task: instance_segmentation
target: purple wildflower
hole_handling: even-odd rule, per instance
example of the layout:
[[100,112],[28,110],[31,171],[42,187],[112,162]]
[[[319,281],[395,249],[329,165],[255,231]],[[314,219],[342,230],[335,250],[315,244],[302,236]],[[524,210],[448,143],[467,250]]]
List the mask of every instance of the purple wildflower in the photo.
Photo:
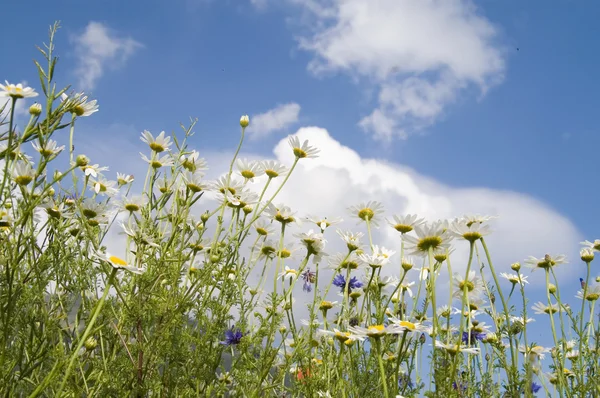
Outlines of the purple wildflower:
[[586,284],[584,280],[582,279],[584,278],[579,278],[581,287],[583,289],[585,289]]
[[220,342],[220,344],[230,346],[239,344],[243,335],[243,334],[240,329],[235,329],[232,325],[231,329],[226,330],[225,333],[225,340]]
[[304,280],[303,289],[306,292],[311,292],[312,290],[312,283],[315,283],[316,274],[309,269],[311,268],[309,268],[301,274],[302,279]]
[[[345,290],[346,284],[346,280],[342,274],[338,274],[334,279],[333,281],[333,285],[340,287],[342,294]],[[353,289],[357,289],[362,287],[363,283],[359,281],[358,281],[357,277],[353,277],[349,280],[348,285],[348,293],[351,293]]]
[[531,392],[535,394],[536,393],[540,390],[542,386],[541,385],[536,383],[537,382],[532,382],[531,387]]
[[467,343],[470,341],[471,344],[478,340],[480,341],[484,339],[487,335],[484,333],[480,333],[473,330],[469,331],[471,332],[463,332],[462,337],[462,341],[463,343]]

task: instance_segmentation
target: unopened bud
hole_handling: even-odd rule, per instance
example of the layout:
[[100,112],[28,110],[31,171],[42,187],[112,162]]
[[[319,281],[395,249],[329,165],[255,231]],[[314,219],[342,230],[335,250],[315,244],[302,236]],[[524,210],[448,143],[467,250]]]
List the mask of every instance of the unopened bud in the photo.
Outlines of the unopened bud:
[[520,263],[516,262],[511,265],[511,269],[517,272],[521,269],[521,267]]
[[249,119],[248,115],[243,115],[240,119],[240,125],[242,128],[246,128],[249,124]]
[[41,104],[37,103],[35,103],[29,107],[29,113],[33,116],[38,116],[40,115],[42,111],[42,107]]
[[583,248],[580,252],[580,254],[581,260],[587,263],[593,261],[594,257],[594,253],[592,249],[590,248]]
[[87,156],[83,155],[78,155],[76,158],[75,162],[77,166],[82,167],[86,166],[89,164],[90,160]]
[[84,347],[85,347],[87,351],[91,351],[97,347],[97,341],[95,338],[91,337],[84,342]]

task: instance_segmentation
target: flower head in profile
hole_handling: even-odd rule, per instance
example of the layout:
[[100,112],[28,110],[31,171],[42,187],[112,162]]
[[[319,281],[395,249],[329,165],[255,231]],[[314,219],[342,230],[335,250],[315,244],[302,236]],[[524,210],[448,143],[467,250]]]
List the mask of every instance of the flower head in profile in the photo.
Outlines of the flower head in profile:
[[360,249],[362,245],[361,244],[360,239],[365,235],[361,232],[355,233],[351,231],[347,231],[337,230],[336,232],[346,244],[347,247],[350,252],[353,252]]
[[263,173],[267,175],[269,179],[271,179],[286,175],[288,171],[287,167],[277,161],[271,160],[267,160],[259,163]]
[[446,250],[450,248],[450,241],[451,237],[448,232],[446,223],[443,221],[438,221],[428,225],[428,224],[419,225],[415,227],[416,237],[408,235],[404,238],[408,244],[407,250],[409,251],[409,254],[424,257],[428,255],[430,249],[435,252],[437,250]]
[[143,130],[141,140],[149,145],[150,148],[155,152],[159,153],[168,150],[171,144],[171,137],[165,136],[165,132],[163,130],[155,139],[153,136],[148,130]]
[[481,222],[470,222],[464,219],[456,219],[451,223],[449,233],[458,238],[466,240],[472,243],[480,239],[484,236],[490,234],[490,228],[488,224],[483,225]]
[[392,220],[387,220],[389,225],[393,227],[397,231],[404,235],[405,234],[411,232],[416,226],[421,225],[425,223],[424,219],[420,218],[415,214],[408,214],[403,216],[398,216],[394,215]]
[[240,175],[244,178],[246,182],[253,182],[255,177],[261,176],[264,172],[263,168],[261,167],[261,163],[256,161],[249,161],[246,159],[237,159],[236,166]]
[[24,88],[21,83],[14,85],[16,84],[10,84],[7,80],[5,85],[0,84],[0,97],[10,97],[14,99],[25,98],[29,98],[38,96],[38,93],[35,92],[33,88],[27,87]]
[[306,158],[314,158],[318,157],[319,150],[315,147],[309,146],[308,140],[306,140],[300,145],[300,140],[297,136],[293,136],[289,138],[289,144],[292,148],[294,154],[297,159]]
[[591,242],[587,240],[584,240],[586,241],[579,243],[584,246],[592,249],[595,251],[600,251],[600,239],[597,239],[593,241],[595,242]]
[[518,284],[524,285],[529,283],[527,280],[528,276],[521,274],[504,273],[500,273],[500,276],[506,279],[513,284],[513,285]]
[[541,269],[548,270],[556,265],[566,263],[566,258],[564,255],[560,255],[552,256],[547,254],[542,258],[538,258],[531,256],[525,261],[532,270]]
[[366,337],[378,339],[386,335],[399,334],[403,333],[404,329],[400,326],[396,324],[392,323],[392,324],[385,326],[382,324],[368,326],[367,328],[356,326],[349,326],[348,330],[354,335],[365,338]]
[[65,146],[58,146],[57,142],[51,139],[50,139],[41,144],[37,142],[33,142],[32,145],[36,151],[40,153],[43,157],[51,159],[58,155],[62,151],[64,150]]
[[373,248],[373,253],[368,255],[366,254],[362,254],[358,257],[362,262],[373,268],[379,268],[389,263],[391,255],[395,254],[395,251],[388,250],[383,247],[380,247],[376,245]]
[[354,217],[359,219],[359,223],[363,221],[368,222],[373,225],[378,227],[381,215],[384,210],[383,206],[380,202],[374,201],[370,201],[366,202],[362,202],[355,206],[352,206],[348,208],[352,215]]
[[318,217],[313,215],[309,215],[305,218],[309,221],[315,224],[323,231],[329,227],[340,223],[344,220],[339,217],[330,218],[324,217]]
[[200,153],[194,150],[186,155],[184,154],[180,156],[179,160],[182,166],[187,170],[193,173],[199,171],[208,169],[206,160],[204,158],[200,158]]
[[[541,302],[537,302],[531,307],[535,314],[548,314],[550,315],[555,313],[561,310],[559,304],[555,304],[547,305]],[[563,305],[563,309],[566,309],[565,306]]]
[[435,343],[435,347],[446,350],[449,354],[454,355],[461,353],[465,353],[475,355],[479,354],[480,350],[479,348],[468,347],[463,345],[455,344],[447,344],[436,340]]
[[71,96],[64,93],[62,93],[60,99],[71,112],[80,117],[85,117],[89,116],[98,111],[99,108],[97,104],[97,100],[88,101],[88,97],[83,93],[77,93]]
[[92,256],[104,262],[109,263],[113,268],[118,269],[122,269],[126,270],[135,274],[142,274],[147,270],[144,268],[139,268],[135,266],[131,265],[125,260],[119,257],[112,255],[108,252],[104,253],[97,251],[92,252]]
[[592,302],[597,301],[600,297],[600,284],[596,283],[594,284],[589,284],[586,289],[584,285],[584,288],[582,290],[578,291],[576,296],[575,297],[579,299],[583,299],[585,296],[585,300]]
[[280,204],[276,206],[271,203],[269,203],[264,212],[268,217],[283,224],[294,223],[300,223],[299,219],[295,215],[296,213],[292,211],[290,207]]
[[239,328],[237,330],[233,325],[231,328],[225,331],[225,340],[221,341],[220,344],[228,346],[240,344],[241,340],[244,335]]

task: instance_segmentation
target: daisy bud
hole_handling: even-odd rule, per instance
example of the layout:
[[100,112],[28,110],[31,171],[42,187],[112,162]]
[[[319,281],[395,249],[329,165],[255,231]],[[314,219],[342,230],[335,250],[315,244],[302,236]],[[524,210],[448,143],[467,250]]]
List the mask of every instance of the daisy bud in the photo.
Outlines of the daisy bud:
[[242,209],[244,213],[245,214],[247,215],[250,214],[253,210],[254,209],[250,206],[248,205],[246,206]]
[[286,326],[282,326],[279,328],[279,332],[282,334],[284,334],[288,331],[287,330]]
[[210,217],[208,212],[206,212],[202,214],[200,218],[203,223],[206,223],[208,221],[209,217]]
[[75,162],[77,166],[82,167],[86,166],[89,164],[90,160],[87,156],[83,155],[78,155],[76,158]]
[[511,265],[511,269],[517,272],[519,271],[521,267],[520,263],[516,262],[518,263],[514,263]]
[[402,261],[402,263],[401,265],[404,271],[408,271],[413,268],[413,266],[412,262],[408,261]]
[[595,277],[597,278],[595,279],[597,283],[600,283],[600,275],[599,277]]
[[557,289],[556,285],[555,285],[551,283],[548,286],[548,292],[551,294],[555,294]]
[[97,341],[95,338],[91,337],[85,341],[84,346],[85,347],[87,351],[91,351],[97,347]]
[[243,115],[240,119],[240,125],[242,128],[246,128],[249,124],[249,119],[248,115]]
[[41,104],[37,103],[34,103],[34,104],[30,106],[29,111],[30,115],[34,116],[38,116],[40,115],[42,111],[42,107]]
[[333,303],[329,301],[322,301],[320,305],[319,309],[323,311],[326,311],[332,308],[333,308]]
[[593,261],[594,257],[594,253],[592,249],[590,248],[583,248],[580,252],[581,260],[587,263]]

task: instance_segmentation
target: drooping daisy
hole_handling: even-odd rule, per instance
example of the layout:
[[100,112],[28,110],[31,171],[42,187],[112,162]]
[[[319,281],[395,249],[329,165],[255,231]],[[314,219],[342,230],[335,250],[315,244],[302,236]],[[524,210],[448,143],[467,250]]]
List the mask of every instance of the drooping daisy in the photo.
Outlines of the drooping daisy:
[[152,151],[159,153],[168,150],[171,145],[171,139],[169,136],[165,136],[165,132],[163,130],[155,139],[149,131],[145,130],[142,133],[141,141],[142,141],[148,144]]
[[316,148],[309,145],[308,140],[305,140],[301,145],[298,136],[293,136],[288,139],[289,144],[293,150],[294,155],[297,159],[306,158],[314,158],[318,157],[319,150]]
[[374,201],[370,201],[366,202],[362,202],[355,206],[348,207],[348,209],[353,217],[359,219],[359,224],[363,221],[369,222],[371,224],[375,226],[379,225],[378,223],[384,210],[383,206],[380,202]]
[[24,88],[21,83],[14,85],[16,84],[10,84],[7,80],[5,85],[0,84],[0,89],[4,91],[0,91],[0,97],[10,97],[16,99],[25,98],[29,98],[38,96],[38,93],[35,92],[33,88],[27,87]]
[[415,227],[424,223],[426,223],[424,219],[420,218],[415,214],[408,214],[403,216],[398,216],[394,215],[392,220],[387,220],[389,225],[393,227],[397,231],[404,235],[405,234],[412,231]]

